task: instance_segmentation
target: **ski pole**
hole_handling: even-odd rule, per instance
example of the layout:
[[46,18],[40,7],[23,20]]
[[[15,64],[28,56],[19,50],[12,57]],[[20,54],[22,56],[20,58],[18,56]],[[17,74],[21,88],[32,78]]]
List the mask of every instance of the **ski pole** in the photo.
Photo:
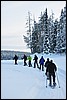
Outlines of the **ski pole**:
[[46,89],[47,87],[47,75],[46,77]]
[[57,72],[56,73],[57,79],[59,87],[60,89],[60,85],[58,77]]

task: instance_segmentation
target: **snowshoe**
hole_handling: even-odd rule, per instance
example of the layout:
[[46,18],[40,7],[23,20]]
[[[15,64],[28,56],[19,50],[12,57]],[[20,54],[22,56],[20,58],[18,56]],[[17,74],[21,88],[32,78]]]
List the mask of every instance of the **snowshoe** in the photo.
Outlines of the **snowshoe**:
[[49,80],[49,77],[47,75],[47,80]]
[[56,83],[52,83],[54,84],[50,87],[53,89],[56,87]]
[[56,86],[56,83],[53,83],[53,86]]
[[49,86],[51,87],[52,86],[49,82]]

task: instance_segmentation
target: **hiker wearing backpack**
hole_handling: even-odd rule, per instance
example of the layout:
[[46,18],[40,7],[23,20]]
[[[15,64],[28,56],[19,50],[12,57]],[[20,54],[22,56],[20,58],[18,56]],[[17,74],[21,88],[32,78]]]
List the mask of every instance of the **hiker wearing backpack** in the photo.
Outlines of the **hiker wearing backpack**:
[[34,59],[34,68],[36,68],[36,64],[38,68],[38,58],[35,54],[33,61]]
[[46,72],[45,73],[47,76],[47,68],[50,61],[49,62],[49,58],[47,58],[47,61],[45,63]]
[[40,65],[40,69],[39,67],[40,70],[42,65],[42,71],[44,71],[44,65],[45,59],[43,57],[43,55],[39,61]]
[[28,65],[27,64],[26,62],[27,58],[27,57],[24,53],[24,55],[21,59],[23,60],[24,58],[24,66]]
[[18,56],[16,54],[13,59],[14,61],[15,59],[15,66],[17,64]]
[[53,62],[53,60],[51,60],[48,64],[47,68],[46,73],[49,72],[49,85],[52,86],[52,77],[53,79],[53,85],[55,86],[56,85],[55,78],[55,72],[57,71],[57,67],[56,66]]
[[29,56],[27,58],[29,66],[29,67],[33,67],[32,66],[31,62],[32,58],[33,57]]

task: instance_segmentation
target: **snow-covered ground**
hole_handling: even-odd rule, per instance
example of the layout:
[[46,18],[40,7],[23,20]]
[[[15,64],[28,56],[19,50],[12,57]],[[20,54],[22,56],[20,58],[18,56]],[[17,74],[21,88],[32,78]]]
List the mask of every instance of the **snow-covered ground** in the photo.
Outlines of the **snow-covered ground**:
[[[41,54],[37,54],[38,58],[39,57],[38,61],[42,55],[45,59],[46,60],[49,56],[50,60],[52,59],[57,66],[58,70],[57,69],[56,79],[57,87],[56,85],[55,89],[51,89],[48,84],[46,89],[46,79],[45,72],[46,71],[42,71],[37,68],[33,68],[33,65],[32,67],[24,66],[23,65],[23,60],[18,60],[18,65],[14,65],[14,60],[1,60],[1,99],[66,99],[66,56],[64,55],[60,55],[50,54],[52,55],[48,54],[48,55]],[[34,55],[30,55],[32,56],[32,66],[34,62],[33,59]],[[58,76],[59,81],[59,85],[58,82],[57,77]],[[48,83],[49,85],[49,80]],[[60,89],[59,87],[60,84]],[[45,70],[45,68],[43,69]]]

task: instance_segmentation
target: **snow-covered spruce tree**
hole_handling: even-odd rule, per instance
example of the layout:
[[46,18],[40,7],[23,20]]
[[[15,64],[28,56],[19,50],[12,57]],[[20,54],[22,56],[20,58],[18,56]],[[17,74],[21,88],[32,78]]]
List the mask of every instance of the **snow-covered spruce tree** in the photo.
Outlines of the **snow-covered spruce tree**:
[[62,50],[63,38],[63,34],[64,36],[63,31],[63,9],[61,10],[60,23],[60,37],[61,35],[60,42],[61,40],[60,47],[60,53],[62,51],[61,48]]
[[48,28],[49,38],[48,36],[49,42],[49,51],[51,54],[51,30],[52,32],[51,28],[52,26],[51,19],[52,21],[51,17],[51,15],[48,20]]
[[32,30],[32,44],[31,42],[32,46],[32,53],[35,53],[39,51],[38,38],[38,25],[34,19],[34,26]]
[[63,9],[61,10],[60,23],[60,38],[61,36],[60,43],[60,53],[65,52],[66,52],[66,7],[64,7],[64,12]]
[[44,44],[44,17],[41,11],[41,16],[39,17],[40,19],[38,23],[38,31],[39,35],[38,33],[39,37],[38,35],[39,39],[38,37],[39,41],[39,48],[40,52],[43,52],[44,47],[43,42]]
[[64,26],[63,29],[64,35],[64,39],[63,46],[65,54],[66,52],[66,5],[64,8],[64,15],[63,22]]
[[39,25],[40,31],[39,30],[40,36],[40,37],[39,41],[41,45],[40,44],[41,50],[41,52],[43,52],[47,53],[48,51],[48,45],[49,47],[48,42],[48,20],[47,9],[47,7],[43,15],[41,12],[41,16],[39,21]]
[[[54,13],[52,11],[52,16],[51,14],[48,20],[48,26],[49,38],[48,36],[49,40],[49,52],[52,53],[53,53],[56,45],[56,35],[55,37],[56,33],[55,31],[56,29],[56,25],[54,23],[54,15],[53,17]],[[55,26],[54,27],[54,25],[55,25]]]
[[60,33],[60,22],[58,20],[57,27],[57,31],[56,44],[55,51],[56,53],[60,53],[60,45],[61,41],[59,40],[61,40]]
[[58,31],[56,43],[56,52],[59,53],[66,52],[66,7],[64,7],[64,12],[62,8],[61,12],[60,19],[58,23]]
[[31,34],[31,22],[32,18],[31,20],[30,15],[32,13],[28,12],[28,17],[26,25],[27,27],[25,28],[29,28],[27,30],[27,36],[23,35],[24,39],[24,40],[26,43],[29,49],[30,47],[31,50],[31,54],[32,52],[32,48],[31,44],[32,40],[30,39],[32,39]]
[[38,53],[41,53],[42,52],[43,44],[43,39],[41,37],[41,28],[39,22],[38,24],[38,28],[37,26],[38,30],[38,43],[37,47],[38,49]]
[[62,45],[61,52],[66,52],[66,7],[64,7],[63,16],[62,14],[63,18],[63,22],[62,26],[63,28],[62,32],[63,32],[61,36],[62,40]]
[[43,48],[44,52],[44,53],[48,53],[49,51],[49,40],[48,36],[49,38],[48,27],[48,19],[47,8],[46,9],[44,15],[44,41],[43,46],[44,44],[44,50]]
[[25,43],[26,41],[27,47],[29,47],[29,37],[28,36],[24,36],[23,34],[24,39]]
[[58,21],[59,20],[55,19],[54,26],[54,31],[53,40],[53,44],[54,48],[53,50],[54,54],[56,51],[56,47],[57,43],[56,45],[57,41],[57,35],[59,31],[58,28]]

